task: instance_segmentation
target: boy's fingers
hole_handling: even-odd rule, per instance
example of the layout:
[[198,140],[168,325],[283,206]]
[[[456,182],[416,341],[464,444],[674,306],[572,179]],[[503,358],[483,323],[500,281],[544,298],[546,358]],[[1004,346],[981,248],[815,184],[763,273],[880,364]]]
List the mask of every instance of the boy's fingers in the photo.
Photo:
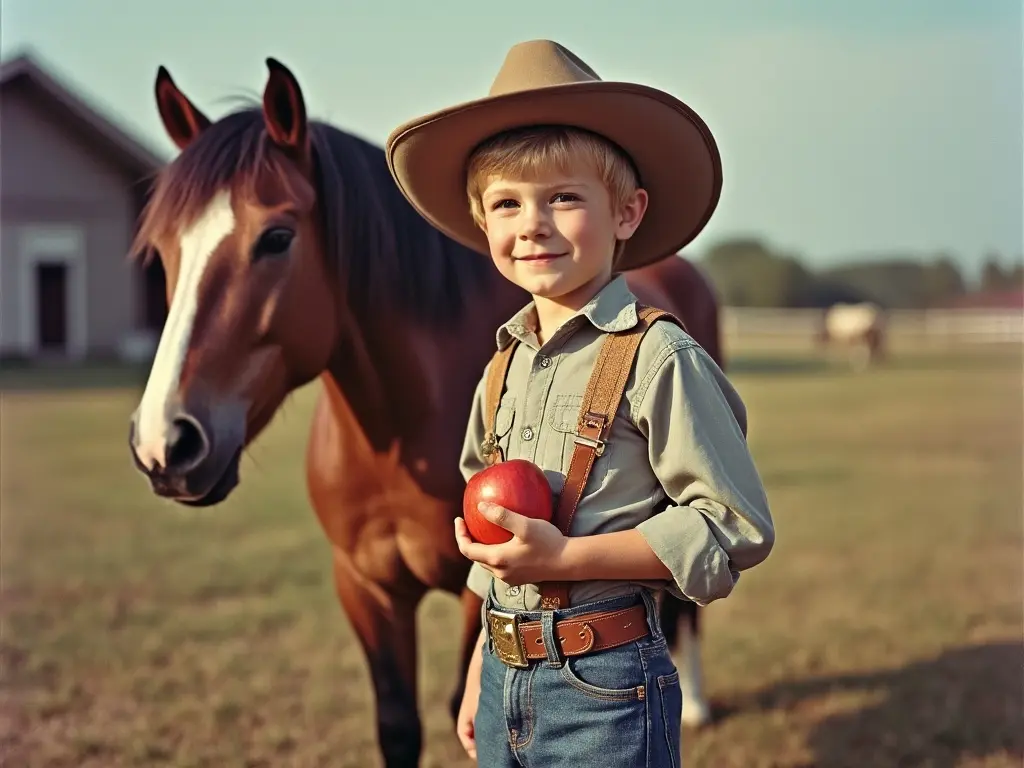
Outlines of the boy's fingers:
[[480,502],[477,509],[491,522],[509,531],[514,535],[523,538],[528,526],[530,518],[519,514],[498,505],[486,502]]
[[461,743],[468,756],[474,759],[476,758],[475,742],[472,722],[461,725],[458,730],[458,735]]
[[504,545],[491,545],[475,542],[469,535],[468,529],[462,518],[455,518],[455,534],[458,548],[465,557],[486,566],[495,567],[501,566],[506,560]]
[[466,557],[475,561],[484,554],[479,549],[480,545],[471,538],[465,522],[461,517],[455,518],[455,536],[458,547],[461,553]]

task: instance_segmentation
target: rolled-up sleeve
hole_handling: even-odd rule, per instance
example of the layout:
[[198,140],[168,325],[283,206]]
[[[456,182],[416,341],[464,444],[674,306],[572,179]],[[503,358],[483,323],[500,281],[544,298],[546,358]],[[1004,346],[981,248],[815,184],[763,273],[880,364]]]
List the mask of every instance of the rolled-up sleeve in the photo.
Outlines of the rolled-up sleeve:
[[765,561],[774,544],[775,532],[767,497],[746,441],[746,411],[741,399],[719,367],[691,339],[675,339],[668,343],[644,380],[632,410],[637,428],[647,437],[651,467],[672,504],[637,527],[672,576],[669,593],[705,605],[730,594],[741,572]]
[[[481,448],[485,433],[485,427],[483,410],[484,406],[484,393],[488,364],[476,388],[473,398],[463,446],[460,457],[460,470],[464,479],[467,483],[470,478],[486,466]],[[493,576],[488,570],[478,563],[474,562],[468,575],[466,584],[470,590],[483,599],[488,593]]]

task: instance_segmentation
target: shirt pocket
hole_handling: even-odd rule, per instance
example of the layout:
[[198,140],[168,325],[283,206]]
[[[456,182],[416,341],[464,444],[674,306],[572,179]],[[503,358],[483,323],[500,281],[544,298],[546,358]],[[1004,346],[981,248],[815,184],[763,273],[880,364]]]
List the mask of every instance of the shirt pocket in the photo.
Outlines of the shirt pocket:
[[[546,457],[552,465],[560,462],[560,471],[563,477],[567,474],[575,447],[575,439],[583,396],[574,394],[558,394],[555,398],[548,417],[548,426],[551,431],[551,440]],[[588,481],[588,486],[592,482],[599,482],[604,476],[609,457],[612,452],[612,445],[609,441],[605,446],[603,454],[595,459]]]

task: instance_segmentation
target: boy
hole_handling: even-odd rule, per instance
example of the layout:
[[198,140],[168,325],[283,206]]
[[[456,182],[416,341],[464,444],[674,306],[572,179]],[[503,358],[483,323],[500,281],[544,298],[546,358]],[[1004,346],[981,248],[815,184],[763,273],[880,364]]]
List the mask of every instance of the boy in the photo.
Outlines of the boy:
[[[744,405],[713,360],[670,318],[653,323],[615,271],[631,269],[673,254],[701,230],[717,202],[721,177],[719,157],[707,128],[689,108],[663,92],[633,84],[604,82],[573,53],[551,41],[534,41],[512,47],[488,97],[421,118],[393,132],[387,143],[389,167],[404,194],[423,216],[450,236],[490,256],[503,276],[530,292],[534,300],[498,331],[498,355],[488,364],[474,397],[461,463],[466,480],[497,457],[530,459],[544,470],[560,502],[553,524],[482,504],[484,515],[514,534],[505,545],[473,543],[461,518],[456,520],[456,537],[462,554],[474,561],[467,585],[484,599],[483,629],[469,672],[456,730],[467,752],[488,768],[522,765],[679,766],[681,690],[655,611],[656,594],[665,590],[703,605],[729,594],[740,572],[765,560],[774,543],[774,529],[763,488],[746,446]],[[580,408],[613,392],[616,357],[600,358],[604,341],[643,328],[634,357],[627,357],[622,394],[602,432],[588,433],[590,412]],[[597,388],[587,386],[598,359],[612,362]]]

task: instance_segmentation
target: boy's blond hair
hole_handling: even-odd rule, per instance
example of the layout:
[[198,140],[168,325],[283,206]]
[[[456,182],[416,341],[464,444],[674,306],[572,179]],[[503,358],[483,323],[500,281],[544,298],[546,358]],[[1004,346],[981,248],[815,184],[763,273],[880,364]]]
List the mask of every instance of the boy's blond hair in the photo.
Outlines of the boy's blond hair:
[[[630,158],[612,142],[595,133],[567,126],[532,126],[501,133],[489,138],[474,149],[467,162],[467,194],[473,219],[482,229],[484,221],[482,194],[488,179],[498,175],[518,179],[527,179],[552,170],[569,174],[582,162],[591,165],[608,190],[613,210],[619,210],[639,185],[638,174]],[[618,241],[615,247],[613,265],[624,250],[625,241]]]

